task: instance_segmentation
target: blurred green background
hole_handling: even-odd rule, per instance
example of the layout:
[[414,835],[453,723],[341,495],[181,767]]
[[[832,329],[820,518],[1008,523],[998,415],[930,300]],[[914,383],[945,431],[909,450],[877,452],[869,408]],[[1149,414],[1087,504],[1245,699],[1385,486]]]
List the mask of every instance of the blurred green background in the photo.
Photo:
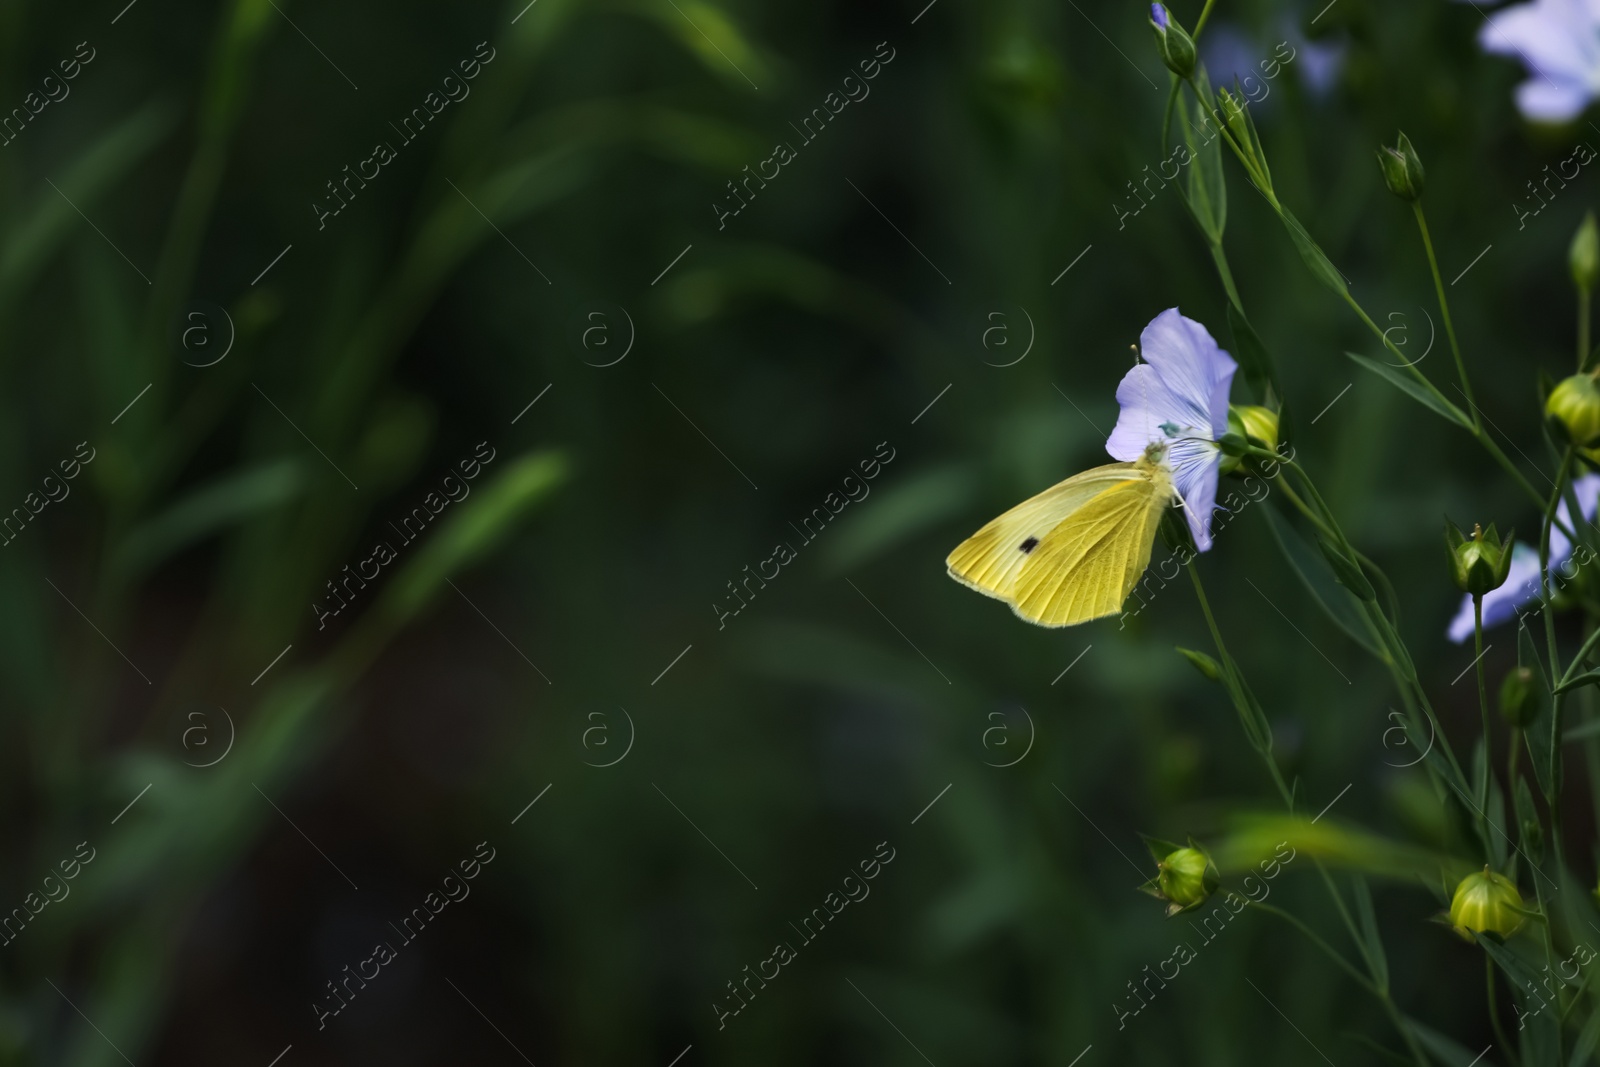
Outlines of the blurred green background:
[[[19,906],[85,840],[96,857],[0,951],[0,1063],[270,1063],[498,1063],[765,1064],[1072,1064],[1209,1064],[1379,1061],[1365,1040],[1397,1045],[1377,1005],[1288,928],[1244,914],[1139,1015],[1118,1023],[1128,987],[1191,935],[1134,888],[1153,873],[1137,834],[1226,842],[1240,815],[1281,810],[1224,697],[1172,651],[1208,643],[1191,590],[1177,583],[1127,626],[1036,630],[943,576],[943,555],[992,515],[1103,457],[1129,347],[1153,315],[1175,304],[1228,344],[1225,300],[1203,244],[1170,189],[1130,218],[1129,184],[1158,162],[1167,83],[1139,3],[758,4],[737,0],[318,5],[269,0],[0,5],[0,106],[20,106],[85,41],[95,57],[0,150],[0,501],[20,508],[82,441],[96,458],[0,550],[1,908]],[[1479,53],[1467,4],[1219,2],[1203,50],[1216,82],[1296,48],[1255,111],[1280,192],[1374,311],[1420,355],[1438,318],[1421,246],[1371,154],[1404,127],[1428,164],[1430,220],[1447,277],[1492,247],[1450,292],[1479,399],[1507,449],[1543,485],[1535,369],[1564,374],[1575,343],[1565,244],[1596,193],[1586,174],[1518,229],[1523,186],[1596,130],[1529,131],[1511,107],[1517,67]],[[1398,580],[1408,639],[1448,725],[1470,740],[1477,714],[1463,651],[1442,636],[1456,603],[1438,550],[1442,516],[1533,529],[1532,509],[1471,442],[1344,358],[1377,346],[1304,269],[1280,225],[1230,163],[1229,252],[1244,302],[1283,376],[1299,450],[1357,542]],[[1268,501],[1241,514],[1201,565],[1221,622],[1274,723],[1278,754],[1309,812],[1428,850],[1444,842],[1440,803],[1393,735],[1391,679],[1317,609],[1265,528]],[[1474,1052],[1488,1042],[1478,953],[1428,921],[1440,904],[1415,878],[1374,883],[1402,1010]],[[896,858],[735,1017],[729,988],[883,843]],[[496,858],[335,1017],[325,987],[368,956],[483,841]],[[412,143],[390,131],[482,43],[495,57]],[[812,144],[791,130],[883,43],[895,56]],[[392,531],[483,443],[495,457],[413,544]],[[895,457],[811,544],[791,531],[873,453]],[[799,152],[723,229],[712,205],[781,141]],[[323,229],[313,206],[383,139],[400,151]],[[1339,937],[1309,864],[1289,865],[1272,901]],[[717,603],[782,540],[799,555],[720,629]],[[314,604],[387,538],[397,555],[321,629]],[[1570,815],[1575,869],[1593,874],[1587,805]],[[1491,637],[1491,679],[1516,661],[1512,640]],[[1449,391],[1443,337],[1423,365]]]

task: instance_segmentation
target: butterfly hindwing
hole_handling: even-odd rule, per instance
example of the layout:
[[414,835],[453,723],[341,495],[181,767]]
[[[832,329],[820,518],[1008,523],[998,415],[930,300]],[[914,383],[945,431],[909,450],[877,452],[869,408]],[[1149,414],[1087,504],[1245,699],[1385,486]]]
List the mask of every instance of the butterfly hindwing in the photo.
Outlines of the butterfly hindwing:
[[1011,602],[1016,582],[1026,562],[1059,526],[1104,491],[1131,478],[1147,477],[1130,463],[1114,463],[1088,470],[1065,480],[1014,507],[990,522],[952,551],[946,560],[949,576],[986,595]]

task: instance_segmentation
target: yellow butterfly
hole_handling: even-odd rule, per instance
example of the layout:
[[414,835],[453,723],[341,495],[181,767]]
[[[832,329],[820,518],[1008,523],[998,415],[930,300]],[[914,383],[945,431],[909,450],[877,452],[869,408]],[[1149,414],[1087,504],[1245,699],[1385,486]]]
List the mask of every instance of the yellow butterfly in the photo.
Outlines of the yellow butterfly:
[[1148,565],[1162,512],[1177,496],[1171,472],[1162,461],[1166,446],[1154,443],[1137,460],[1099,466],[1069,478],[1003,513],[957,547],[946,559],[949,576],[981,593],[1006,601],[1020,618],[1047,627],[1071,626],[1118,612]]

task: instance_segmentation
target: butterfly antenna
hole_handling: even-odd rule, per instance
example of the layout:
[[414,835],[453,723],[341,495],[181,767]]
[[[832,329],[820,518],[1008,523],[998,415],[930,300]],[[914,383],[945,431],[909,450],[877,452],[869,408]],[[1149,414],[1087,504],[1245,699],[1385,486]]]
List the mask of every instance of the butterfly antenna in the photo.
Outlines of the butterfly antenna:
[[[1146,415],[1146,425],[1145,436],[1148,441],[1152,439],[1151,430],[1149,423],[1149,406],[1147,389],[1141,375],[1140,382],[1141,406]],[[1130,344],[1130,349],[1134,355],[1134,364],[1136,368],[1143,361],[1137,344]]]

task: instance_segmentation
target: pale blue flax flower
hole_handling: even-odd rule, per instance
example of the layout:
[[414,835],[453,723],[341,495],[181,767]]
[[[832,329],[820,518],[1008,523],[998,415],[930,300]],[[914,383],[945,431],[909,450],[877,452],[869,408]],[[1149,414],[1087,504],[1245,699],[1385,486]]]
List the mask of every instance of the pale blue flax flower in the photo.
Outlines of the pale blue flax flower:
[[[1541,587],[1538,548],[1517,541],[1513,548],[1510,568],[1506,582],[1482,597],[1483,628],[1487,629],[1518,616],[1523,608],[1541,599]],[[1560,527],[1573,528],[1568,507],[1564,498],[1557,510],[1557,522],[1550,530],[1549,567],[1553,579],[1557,573],[1570,577],[1571,570],[1562,570],[1575,553],[1571,542]],[[1575,480],[1571,488],[1586,522],[1593,522],[1600,497],[1600,475],[1588,474]],[[1471,595],[1466,595],[1448,630],[1448,637],[1458,645],[1472,637],[1474,630],[1474,612]]]
[[1529,69],[1530,78],[1517,87],[1516,100],[1521,113],[1530,121],[1555,123],[1575,120],[1600,93],[1600,0],[1534,0],[1502,9],[1488,16],[1479,33],[1479,42],[1486,52],[1520,58]]
[[1210,519],[1215,503],[1222,454],[1215,441],[1228,431],[1229,392],[1237,364],[1200,323],[1182,316],[1175,307],[1158,314],[1140,334],[1142,362],[1127,372],[1115,393],[1121,408],[1118,421],[1106,444],[1108,454],[1126,463],[1139,459],[1153,443],[1164,448],[1162,463],[1170,471],[1197,548],[1204,552],[1211,547]]

